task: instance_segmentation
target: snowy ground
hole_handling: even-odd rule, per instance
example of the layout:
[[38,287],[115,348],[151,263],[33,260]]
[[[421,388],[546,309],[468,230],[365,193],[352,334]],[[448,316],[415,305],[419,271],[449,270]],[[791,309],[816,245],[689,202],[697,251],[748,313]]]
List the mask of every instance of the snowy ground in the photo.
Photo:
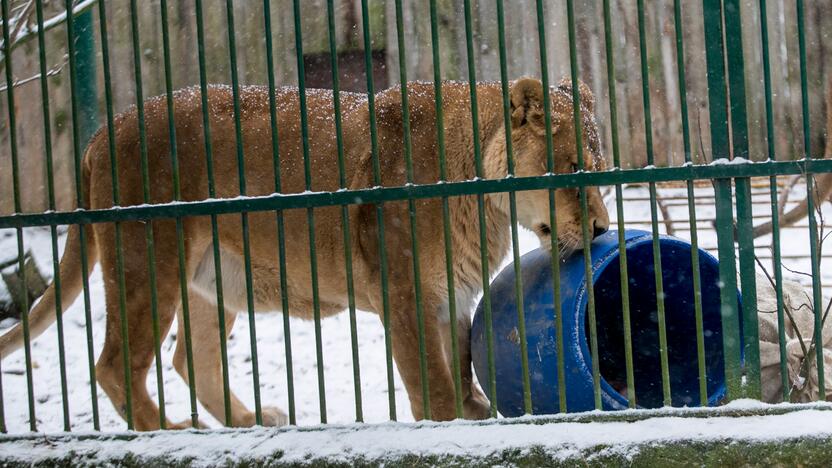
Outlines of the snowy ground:
[[[323,321],[322,328],[326,386],[327,418],[329,423],[349,423],[355,421],[355,404],[348,316],[343,314]],[[359,312],[358,319],[359,347],[364,420],[368,422],[382,422],[389,420],[383,330],[377,316]],[[79,299],[64,315],[69,394],[68,401],[73,430],[92,430],[92,418],[83,301]],[[38,431],[57,432],[63,429],[62,402],[58,369],[57,334],[54,326],[32,343],[34,393]],[[282,318],[277,314],[259,314],[256,320],[260,370],[261,396],[264,405],[277,405],[287,409],[286,380]],[[310,322],[291,319],[298,425],[312,425],[320,422],[319,401],[314,346],[314,330]],[[21,350],[2,361],[2,389],[6,424],[10,433],[29,431],[29,419],[24,361]],[[232,387],[248,406],[253,409],[253,400],[249,334],[247,320],[238,320],[228,344]],[[190,416],[189,391],[171,365],[175,337],[172,333],[163,343],[164,388],[168,417],[175,422]],[[94,349],[97,354],[102,345],[105,325],[103,292],[100,272],[96,270],[91,277]],[[25,245],[35,253],[42,272],[51,272],[51,249],[48,229],[31,229],[25,231]],[[794,255],[808,254],[807,229],[783,230],[783,252]],[[98,395],[102,431],[125,430],[125,423],[115,412],[102,391]],[[625,210],[628,227],[650,228],[637,222],[649,219],[649,206],[645,201],[626,202]],[[399,421],[412,420],[404,387],[396,374],[395,391]],[[0,258],[17,253],[14,231],[0,231]],[[703,230],[711,223],[699,222],[702,247],[711,248],[716,245],[713,231]],[[530,232],[522,231],[520,242],[522,252],[537,248],[537,240]],[[810,272],[806,258],[784,259],[786,266],[801,271]],[[713,209],[706,203],[696,207],[699,219],[713,218]],[[670,208],[674,219],[686,219],[688,207],[684,204]],[[627,189],[625,198],[644,198],[648,192],[642,187]],[[155,369],[151,369],[147,385],[154,398],[156,394]],[[824,284],[832,284],[832,267],[826,266],[822,268]],[[769,241],[764,238],[758,241],[758,254],[765,257]],[[220,426],[200,407],[200,418],[214,427]],[[769,208],[767,204],[755,205],[755,213],[765,214]],[[826,204],[826,225],[832,218],[832,209]],[[825,255],[832,255],[832,245],[825,245]],[[688,232],[678,231],[677,236],[688,238]],[[611,216],[615,214],[614,203],[609,203]],[[665,192],[684,194],[684,189]],[[786,277],[802,279],[787,272]],[[701,189],[703,195],[713,190]]]

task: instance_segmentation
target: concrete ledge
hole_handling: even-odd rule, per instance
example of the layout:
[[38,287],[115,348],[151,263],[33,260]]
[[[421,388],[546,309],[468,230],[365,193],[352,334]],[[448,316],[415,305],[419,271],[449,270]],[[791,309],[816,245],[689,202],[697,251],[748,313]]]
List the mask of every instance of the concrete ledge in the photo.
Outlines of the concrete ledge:
[[395,423],[340,425],[297,428],[257,428],[236,430],[170,431],[147,433],[65,433],[52,435],[34,434],[0,437],[0,466],[242,466],[459,466],[482,465],[524,466],[573,466],[577,464],[593,466],[719,466],[770,465],[828,466],[832,456],[832,414],[829,405],[754,405],[750,408],[735,404],[722,409],[676,409],[519,418],[484,422],[456,421],[445,423]]

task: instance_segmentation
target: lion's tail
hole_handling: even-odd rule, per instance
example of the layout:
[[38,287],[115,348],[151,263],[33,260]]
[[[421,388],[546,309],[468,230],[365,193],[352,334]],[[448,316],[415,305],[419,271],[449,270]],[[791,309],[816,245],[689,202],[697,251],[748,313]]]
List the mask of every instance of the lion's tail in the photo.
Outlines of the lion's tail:
[[[814,202],[816,206],[832,196],[832,173],[824,173],[815,176]],[[808,209],[809,201],[808,197],[799,202],[797,206],[780,216],[778,225],[785,226],[791,225],[808,215]],[[827,138],[824,158],[828,159],[832,159],[832,79],[831,77],[828,86],[826,99],[827,119]],[[755,227],[753,231],[753,237],[757,237],[771,233],[773,229],[773,224],[768,222]]]
[[[44,332],[57,318],[57,314],[62,313],[78,296],[83,286],[81,246],[81,228],[77,225],[72,225],[69,229],[63,255],[60,262],[59,270],[54,277],[60,279],[60,308],[56,308],[58,298],[54,281],[48,287],[39,301],[28,314],[29,339],[32,340]],[[22,347],[24,343],[24,330],[21,322],[15,325],[0,337],[0,358],[4,358]],[[87,258],[88,275],[97,259],[97,254],[93,237],[93,230],[87,225],[84,229]],[[83,166],[83,194],[85,206],[89,207],[89,188],[90,172],[86,155]],[[91,143],[87,152],[95,145]]]

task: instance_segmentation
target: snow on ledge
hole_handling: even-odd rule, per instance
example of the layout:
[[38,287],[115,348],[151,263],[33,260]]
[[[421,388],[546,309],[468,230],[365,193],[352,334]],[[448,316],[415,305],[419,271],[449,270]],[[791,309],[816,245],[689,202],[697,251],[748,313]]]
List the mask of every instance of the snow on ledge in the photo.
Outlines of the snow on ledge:
[[360,424],[279,429],[262,427],[242,430],[189,431],[171,431],[148,433],[79,433],[49,436],[36,434],[0,437],[0,460],[7,462],[39,463],[57,459],[72,459],[93,465],[132,456],[136,459],[159,457],[170,463],[182,462],[194,466],[206,466],[245,460],[278,460],[282,463],[314,463],[315,459],[345,464],[358,458],[365,460],[384,460],[406,455],[431,456],[451,455],[475,459],[512,450],[526,450],[533,447],[556,459],[564,460],[600,446],[608,453],[633,454],[645,445],[678,441],[723,441],[770,442],[799,438],[832,438],[832,415],[823,405],[783,414],[735,417],[726,416],[729,412],[776,408],[781,405],[762,405],[758,402],[738,401],[728,406],[722,416],[684,417],[690,411],[673,409],[649,411],[654,417],[636,421],[590,422],[554,417],[545,422],[541,417],[529,417],[489,424],[471,421],[455,421],[448,423],[404,423]]

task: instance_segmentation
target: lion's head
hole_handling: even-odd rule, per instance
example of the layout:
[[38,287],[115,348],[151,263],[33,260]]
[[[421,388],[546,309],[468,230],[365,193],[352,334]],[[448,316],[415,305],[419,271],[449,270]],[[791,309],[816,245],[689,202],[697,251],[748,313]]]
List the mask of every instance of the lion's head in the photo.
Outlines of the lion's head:
[[[547,173],[547,153],[542,84],[538,79],[522,78],[512,83],[510,92],[512,129],[512,142],[515,165],[515,173],[517,177],[538,176]],[[566,78],[556,87],[550,88],[554,173],[569,173],[579,171],[572,98],[572,82]],[[558,246],[565,255],[582,248],[581,204],[579,188],[555,190]],[[517,191],[517,216],[521,225],[535,232],[544,248],[551,247],[551,235],[549,197],[549,190]],[[601,170],[605,169],[605,161],[601,153],[597,127],[594,117],[594,99],[590,90],[584,83],[580,83],[581,121],[584,171]],[[609,229],[609,217],[598,187],[586,187],[589,235],[595,238]]]

